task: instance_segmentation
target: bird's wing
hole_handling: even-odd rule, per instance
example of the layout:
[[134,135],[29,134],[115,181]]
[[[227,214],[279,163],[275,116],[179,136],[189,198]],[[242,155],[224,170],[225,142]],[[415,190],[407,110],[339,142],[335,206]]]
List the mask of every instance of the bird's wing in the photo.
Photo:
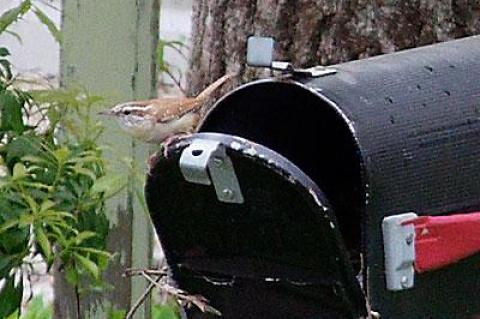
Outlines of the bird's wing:
[[162,98],[151,100],[147,107],[152,109],[153,112],[157,118],[157,123],[163,123],[171,121],[176,119],[186,114],[187,113],[192,112],[202,106],[202,101],[197,100],[196,98],[170,98]]
[[227,81],[232,79],[234,75],[232,74],[226,74],[218,79],[212,83],[199,94],[198,93],[197,99],[202,101],[206,100],[210,97],[213,92],[223,85]]
[[227,81],[234,76],[231,74],[227,74],[217,80],[211,84],[195,98],[175,97],[166,97],[149,100],[140,101],[136,101],[135,104],[144,108],[151,110],[157,119],[157,123],[165,123],[177,119],[190,112],[193,112],[202,107],[203,105],[213,92]]

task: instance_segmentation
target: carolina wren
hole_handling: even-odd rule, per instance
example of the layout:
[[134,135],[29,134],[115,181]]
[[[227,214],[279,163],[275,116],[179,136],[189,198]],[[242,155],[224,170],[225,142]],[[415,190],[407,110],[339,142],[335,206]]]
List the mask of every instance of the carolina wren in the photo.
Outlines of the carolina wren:
[[205,112],[201,109],[213,92],[221,86],[228,80],[232,78],[232,74],[227,74],[217,80],[211,84],[197,96],[193,98],[168,97],[148,100],[127,102],[119,104],[110,109],[98,114],[114,116],[118,121],[122,129],[134,137],[139,139],[148,143],[161,143],[175,136],[182,134],[190,134],[195,132]]

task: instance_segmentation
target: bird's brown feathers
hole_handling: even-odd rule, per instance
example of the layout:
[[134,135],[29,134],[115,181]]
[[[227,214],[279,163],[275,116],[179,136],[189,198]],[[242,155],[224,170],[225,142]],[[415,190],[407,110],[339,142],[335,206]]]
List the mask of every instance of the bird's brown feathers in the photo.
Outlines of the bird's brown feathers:
[[213,92],[233,76],[228,73],[211,84],[195,98],[189,98],[167,97],[148,100],[132,102],[132,105],[148,108],[157,119],[157,123],[165,123],[177,119],[190,112],[194,112],[201,108],[205,103]]
[[214,91],[224,84],[228,80],[232,78],[231,73],[220,78],[211,84],[197,96],[193,98],[181,97],[166,97],[148,100],[127,102],[119,104],[107,111],[101,112],[100,114],[115,116],[118,120],[122,128],[133,136],[144,141],[151,143],[160,143],[175,135],[195,132],[198,128],[201,121],[207,111],[206,103]]
[[153,102],[149,105],[153,108],[155,115],[157,119],[157,123],[163,123],[171,121],[176,119],[190,112],[195,111],[203,105],[202,101],[200,101],[196,98],[177,98],[173,99],[167,98],[162,98],[151,101]]

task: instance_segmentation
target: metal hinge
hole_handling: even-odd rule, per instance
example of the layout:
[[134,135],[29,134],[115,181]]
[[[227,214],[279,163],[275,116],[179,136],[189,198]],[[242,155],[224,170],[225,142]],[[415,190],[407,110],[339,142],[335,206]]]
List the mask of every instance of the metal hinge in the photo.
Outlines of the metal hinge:
[[404,225],[404,222],[417,218],[416,213],[408,213],[399,215],[385,217],[382,224],[385,261],[386,286],[388,290],[398,291],[414,287],[414,277],[415,271],[414,267],[415,257],[415,229],[414,225]]
[[219,201],[229,203],[235,203],[242,204],[244,200],[237,177],[234,170],[232,162],[226,152],[225,148],[220,142],[203,139],[194,139],[190,145],[183,150],[179,161],[180,169],[185,179],[189,182],[197,184],[209,185],[213,184]]

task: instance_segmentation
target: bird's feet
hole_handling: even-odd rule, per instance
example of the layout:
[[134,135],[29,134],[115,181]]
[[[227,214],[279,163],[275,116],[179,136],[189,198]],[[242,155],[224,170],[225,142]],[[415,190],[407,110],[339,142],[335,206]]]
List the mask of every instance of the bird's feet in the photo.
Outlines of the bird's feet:
[[176,143],[180,140],[187,137],[191,136],[191,134],[183,133],[181,134],[176,134],[168,137],[162,142],[162,146],[163,150],[162,150],[164,158],[168,158],[168,149],[170,145]]
[[150,173],[152,170],[156,165],[159,159],[158,153],[153,153],[155,154],[150,155],[147,161],[148,172]]

